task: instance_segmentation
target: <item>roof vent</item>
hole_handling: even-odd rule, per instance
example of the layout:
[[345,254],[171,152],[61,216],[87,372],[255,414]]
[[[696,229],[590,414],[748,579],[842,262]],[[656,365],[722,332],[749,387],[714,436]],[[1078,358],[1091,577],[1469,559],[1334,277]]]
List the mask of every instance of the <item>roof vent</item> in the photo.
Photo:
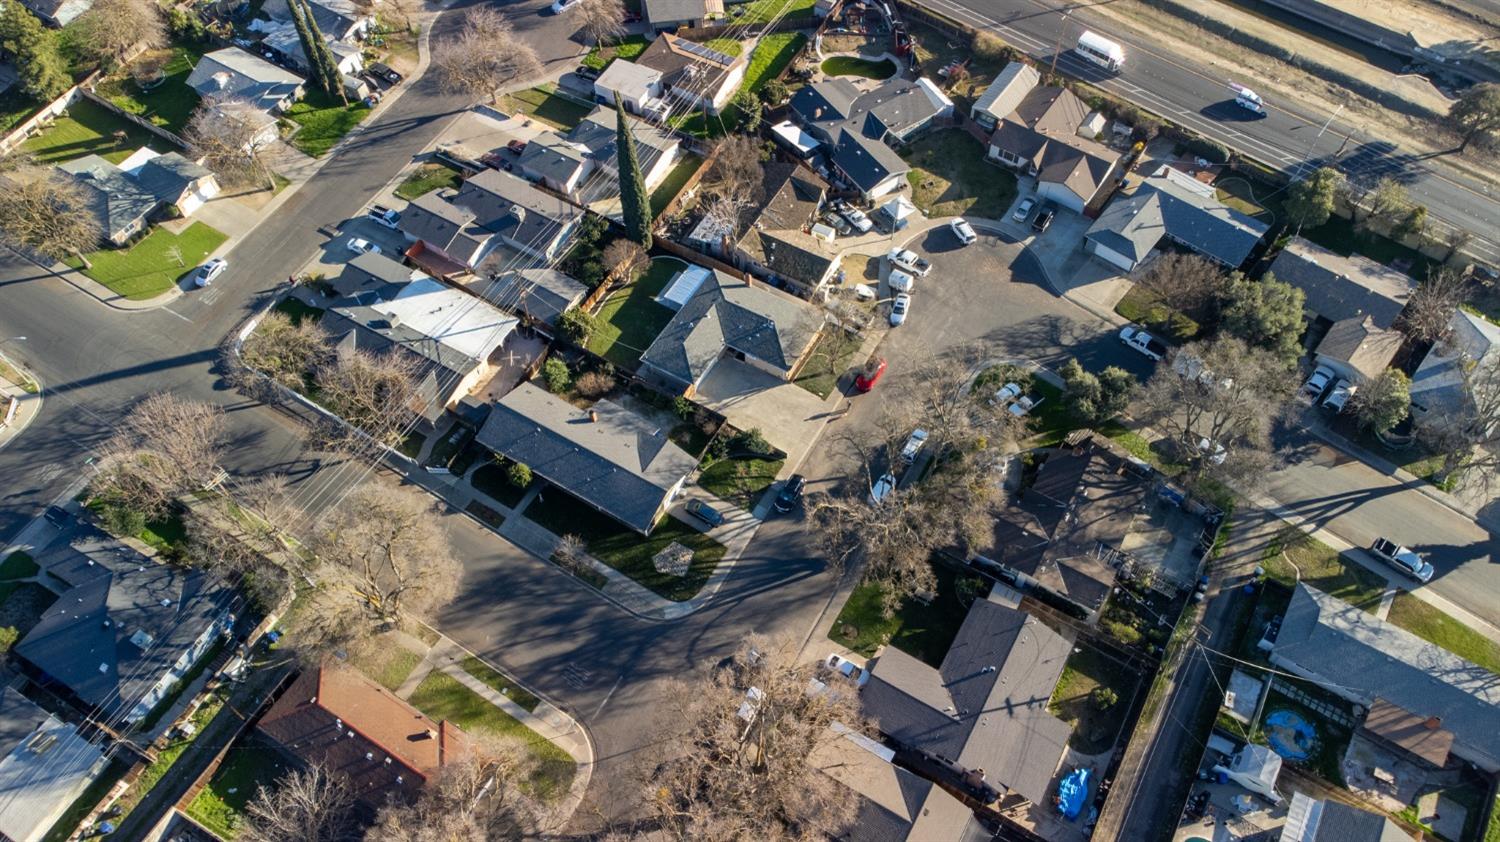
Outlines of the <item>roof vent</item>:
[[101,662],[98,669],[101,674],[108,674],[108,664]]
[[1442,721],[1441,717],[1434,716],[1428,718],[1424,723],[1424,727],[1429,730],[1437,730],[1441,727]]
[[335,722],[336,730],[342,730],[342,722],[341,718],[336,718]]
[[400,784],[404,783],[404,776],[398,775],[396,778],[396,784]]

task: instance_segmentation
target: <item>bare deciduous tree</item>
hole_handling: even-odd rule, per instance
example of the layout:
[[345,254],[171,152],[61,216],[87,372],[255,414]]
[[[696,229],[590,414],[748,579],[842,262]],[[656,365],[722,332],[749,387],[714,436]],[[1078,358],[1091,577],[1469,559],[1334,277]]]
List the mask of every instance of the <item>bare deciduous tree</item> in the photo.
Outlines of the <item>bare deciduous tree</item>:
[[[411,355],[399,352],[373,353],[358,350],[338,354],[318,368],[315,375],[320,401],[340,418],[382,444],[393,447],[400,444],[412,413],[422,409],[416,388],[419,365]],[[330,444],[337,444],[338,433],[334,432]]]
[[296,391],[304,391],[309,377],[329,355],[326,335],[310,319],[297,323],[281,312],[273,311],[265,316],[255,330],[243,342],[240,349],[240,358],[245,364],[277,384]]
[[346,777],[326,771],[317,765],[284,775],[273,787],[261,787],[254,798],[247,804],[245,820],[239,836],[251,842],[354,842],[360,835],[354,812],[355,794]]
[[602,259],[611,274],[619,283],[633,283],[649,265],[650,258],[646,251],[639,243],[624,237],[613,239],[603,251]]
[[1444,340],[1450,331],[1452,318],[1466,298],[1469,285],[1468,279],[1461,273],[1449,267],[1436,267],[1414,290],[1400,317],[1402,330],[1419,341],[1434,343]]
[[764,176],[760,159],[760,146],[754,134],[734,134],[721,140],[715,153],[714,164],[705,181],[711,213],[737,232],[741,213],[755,202],[763,188]]
[[183,130],[182,135],[194,156],[203,159],[203,164],[228,186],[260,184],[268,187],[273,186],[270,171],[262,157],[276,135],[264,132],[265,114],[243,99],[228,99],[215,102],[205,101],[195,110]]
[[6,197],[0,204],[0,232],[10,244],[55,259],[60,259],[94,249],[100,243],[101,231],[98,219],[91,209],[88,197],[76,180],[56,169],[23,165],[7,173],[0,181]]
[[78,17],[70,26],[75,35],[73,42],[87,55],[101,62],[120,62],[139,45],[149,49],[163,47],[168,43],[167,28],[160,6],[153,0],[96,0],[88,11]]
[[415,490],[390,488],[372,482],[355,490],[327,520],[314,545],[322,566],[319,571],[322,588],[335,600],[350,606],[370,634],[386,631],[408,618],[424,618],[453,598],[462,573],[430,497]]
[[535,838],[543,812],[542,807],[516,786],[528,774],[520,747],[476,734],[470,734],[470,751],[456,761],[446,764],[412,804],[391,804],[381,810],[367,838],[391,842],[459,842],[463,840],[492,840],[500,842]]
[[835,838],[854,821],[858,800],[816,764],[834,742],[847,739],[843,732],[868,733],[853,687],[831,680],[823,692],[809,692],[809,681],[817,675],[817,665],[797,662],[795,643],[751,638],[727,668],[675,680],[665,698],[673,709],[665,719],[673,724],[667,738],[673,755],[647,774],[644,797],[667,838],[708,842],[743,840],[818,840]]
[[91,496],[151,516],[162,513],[179,495],[201,489],[218,475],[227,436],[222,411],[218,406],[192,401],[164,392],[151,395],[135,406],[115,433],[100,449],[99,472],[90,488]]
[[1488,494],[1500,481],[1500,363],[1492,359],[1472,360],[1457,349],[1438,347],[1433,352],[1458,356],[1464,399],[1461,406],[1445,406],[1429,412],[1418,426],[1418,437],[1429,450],[1442,455],[1442,464],[1433,479],[1441,484],[1451,480],[1471,485]]
[[509,21],[491,7],[474,6],[465,13],[464,21],[458,33],[438,43],[433,52],[433,68],[440,85],[447,90],[478,96],[487,96],[493,101],[502,87],[514,81],[529,78],[541,73],[542,65],[533,48],[516,37]]
[[381,18],[388,23],[406,32],[413,32],[415,20],[422,10],[422,0],[383,0],[379,3],[378,10]]
[[1153,296],[1174,308],[1186,312],[1196,312],[1217,298],[1227,285],[1228,279],[1221,266],[1199,255],[1167,251],[1141,268],[1133,278],[1135,283]]
[[575,9],[573,13],[580,23],[583,32],[587,38],[597,44],[601,44],[625,34],[625,7],[622,0],[584,0]]

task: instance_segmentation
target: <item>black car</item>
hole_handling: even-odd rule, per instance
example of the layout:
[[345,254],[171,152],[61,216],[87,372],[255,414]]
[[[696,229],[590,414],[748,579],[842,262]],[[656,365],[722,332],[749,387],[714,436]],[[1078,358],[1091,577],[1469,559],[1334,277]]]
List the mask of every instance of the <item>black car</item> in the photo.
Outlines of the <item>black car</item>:
[[574,70],[575,75],[582,79],[591,80],[597,79],[600,75],[600,71],[586,65],[580,65]]
[[52,525],[60,529],[66,527],[72,519],[70,514],[65,510],[57,506],[49,506],[44,513],[44,518]]
[[800,504],[805,486],[805,478],[798,473],[789,478],[775,500],[774,504],[777,511],[784,513],[789,513]]
[[692,499],[686,505],[686,511],[703,521],[711,527],[716,527],[723,524],[725,520],[724,515],[700,499]]
[[404,77],[399,73],[387,65],[381,62],[374,62],[368,67],[369,71],[385,81],[393,85],[400,83]]
[[1032,224],[1033,228],[1039,233],[1043,232],[1049,227],[1056,215],[1054,210],[1050,209],[1044,209],[1035,219]]

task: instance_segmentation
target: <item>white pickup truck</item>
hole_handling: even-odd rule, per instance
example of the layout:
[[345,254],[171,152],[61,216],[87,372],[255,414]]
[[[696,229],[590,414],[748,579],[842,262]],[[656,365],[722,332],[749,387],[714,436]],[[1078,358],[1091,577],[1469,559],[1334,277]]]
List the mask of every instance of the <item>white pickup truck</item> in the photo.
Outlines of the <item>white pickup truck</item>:
[[1430,581],[1434,574],[1434,568],[1417,553],[1386,538],[1377,538],[1372,544],[1370,553],[1405,574],[1423,583]]

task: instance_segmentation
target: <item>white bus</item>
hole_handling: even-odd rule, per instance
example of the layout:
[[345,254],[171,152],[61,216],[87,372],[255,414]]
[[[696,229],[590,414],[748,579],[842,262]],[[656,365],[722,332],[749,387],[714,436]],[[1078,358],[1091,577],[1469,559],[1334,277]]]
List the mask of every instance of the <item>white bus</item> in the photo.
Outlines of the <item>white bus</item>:
[[1094,64],[1112,72],[1118,71],[1124,63],[1124,53],[1120,45],[1089,31],[1083,31],[1074,49],[1075,54]]

